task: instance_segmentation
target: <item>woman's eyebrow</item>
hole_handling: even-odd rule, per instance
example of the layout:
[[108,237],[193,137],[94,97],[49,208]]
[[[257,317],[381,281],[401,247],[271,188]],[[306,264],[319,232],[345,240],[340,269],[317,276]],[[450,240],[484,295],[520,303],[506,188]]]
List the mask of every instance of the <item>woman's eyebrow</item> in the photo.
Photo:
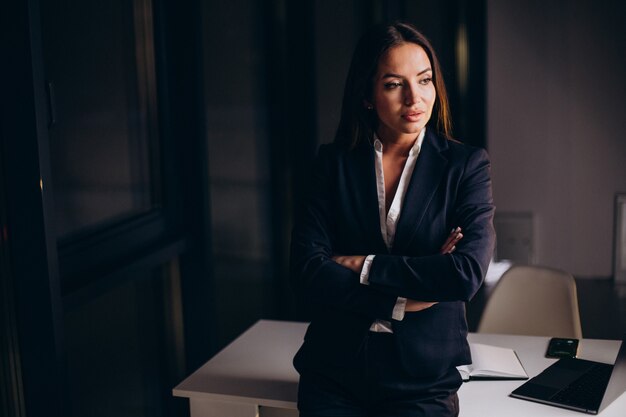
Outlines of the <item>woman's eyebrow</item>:
[[[381,79],[392,78],[403,78],[403,76],[398,74],[392,73],[385,73],[381,78]],[[429,67],[427,68],[426,68],[417,73],[417,76],[419,76],[427,72],[431,71],[433,70]]]
[[392,73],[385,73],[381,78],[381,79],[392,78],[402,78],[404,77],[398,74]]

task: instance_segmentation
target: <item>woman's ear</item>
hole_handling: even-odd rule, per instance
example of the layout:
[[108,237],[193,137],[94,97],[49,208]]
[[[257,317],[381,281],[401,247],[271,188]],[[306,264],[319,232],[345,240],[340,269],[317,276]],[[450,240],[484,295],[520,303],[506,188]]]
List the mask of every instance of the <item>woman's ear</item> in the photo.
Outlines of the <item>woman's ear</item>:
[[373,110],[374,108],[373,104],[366,100],[363,100],[363,104],[366,109],[369,110]]

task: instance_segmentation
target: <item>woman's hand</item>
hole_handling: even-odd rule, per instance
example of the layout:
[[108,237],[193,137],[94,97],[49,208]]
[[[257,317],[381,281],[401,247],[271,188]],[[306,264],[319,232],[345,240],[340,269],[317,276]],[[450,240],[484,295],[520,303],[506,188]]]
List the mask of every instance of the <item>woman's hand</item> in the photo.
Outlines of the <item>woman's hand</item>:
[[351,256],[337,255],[330,258],[339,264],[359,274],[361,273],[366,256]]
[[445,242],[442,246],[440,250],[440,254],[445,254],[452,253],[456,248],[456,243],[458,243],[463,236],[461,227],[455,227],[451,232]]
[[405,308],[405,312],[415,312],[419,311],[424,310],[431,307],[436,304],[438,303],[436,302],[431,302],[419,301],[408,299]]

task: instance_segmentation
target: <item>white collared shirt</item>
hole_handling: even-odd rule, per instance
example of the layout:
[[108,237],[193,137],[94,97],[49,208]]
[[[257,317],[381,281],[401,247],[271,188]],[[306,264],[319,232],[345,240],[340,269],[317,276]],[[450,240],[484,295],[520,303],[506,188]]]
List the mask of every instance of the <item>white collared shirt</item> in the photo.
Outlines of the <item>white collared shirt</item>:
[[[399,183],[388,213],[386,212],[385,197],[385,188],[383,164],[383,145],[376,135],[374,136],[375,160],[375,169],[378,200],[380,229],[383,239],[388,249],[392,249],[395,238],[397,224],[400,217],[402,206],[406,193],[425,135],[426,128],[423,128],[409,152],[407,159],[400,177]],[[393,310],[392,317],[395,320],[402,320],[404,316],[407,299],[399,296]],[[377,320],[372,323],[369,331],[393,333],[391,322],[384,320]],[[368,255],[365,260],[360,277],[360,282],[365,285],[369,285],[369,271],[375,255]]]

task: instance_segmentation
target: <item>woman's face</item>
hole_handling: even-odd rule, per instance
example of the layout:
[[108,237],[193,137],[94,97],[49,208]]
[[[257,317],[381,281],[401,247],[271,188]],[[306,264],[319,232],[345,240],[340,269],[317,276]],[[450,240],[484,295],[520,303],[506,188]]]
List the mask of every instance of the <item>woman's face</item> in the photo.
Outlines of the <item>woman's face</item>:
[[389,49],[381,58],[378,64],[378,69],[373,81],[373,92],[372,103],[379,122],[377,133],[382,141],[391,141],[414,140],[430,119],[436,96],[436,92],[432,79],[433,73],[430,61],[422,46],[407,42]]

